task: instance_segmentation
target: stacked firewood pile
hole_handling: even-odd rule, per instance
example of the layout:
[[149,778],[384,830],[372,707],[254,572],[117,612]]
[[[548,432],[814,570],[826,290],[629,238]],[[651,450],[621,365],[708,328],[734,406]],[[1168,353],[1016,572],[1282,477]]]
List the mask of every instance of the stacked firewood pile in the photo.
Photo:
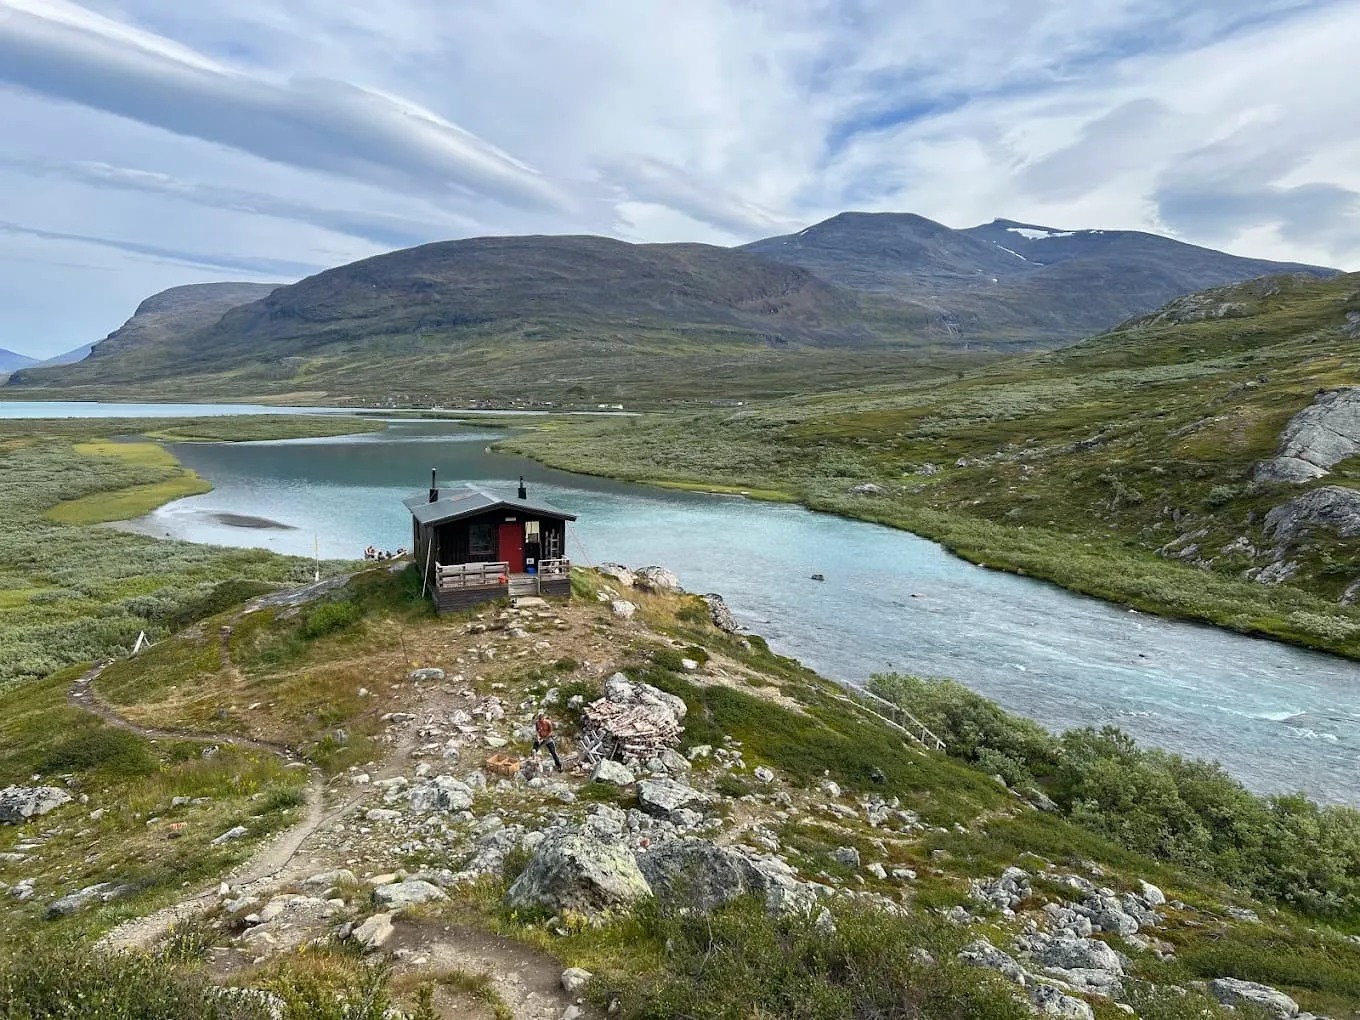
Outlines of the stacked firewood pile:
[[664,749],[678,745],[683,729],[681,722],[687,709],[683,700],[644,683],[633,683],[622,674],[615,674],[606,684],[605,696],[586,706],[582,711],[580,749],[582,762],[592,764],[603,759],[613,759],[629,764],[639,764],[657,756]]

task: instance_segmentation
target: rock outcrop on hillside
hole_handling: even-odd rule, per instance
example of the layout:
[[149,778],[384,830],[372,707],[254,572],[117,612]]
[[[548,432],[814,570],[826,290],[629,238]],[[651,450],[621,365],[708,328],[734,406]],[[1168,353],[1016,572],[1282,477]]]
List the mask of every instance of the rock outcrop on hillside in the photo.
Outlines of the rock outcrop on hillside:
[[1360,491],[1340,486],[1323,486],[1305,492],[1268,512],[1264,522],[1264,532],[1282,545],[1296,541],[1309,529],[1320,527],[1332,530],[1340,537],[1348,538],[1360,536]]
[[1326,475],[1335,464],[1360,452],[1360,388],[1345,388],[1320,394],[1309,406],[1291,418],[1283,431],[1277,456],[1256,465],[1252,478],[1258,482],[1280,482],[1301,483]]

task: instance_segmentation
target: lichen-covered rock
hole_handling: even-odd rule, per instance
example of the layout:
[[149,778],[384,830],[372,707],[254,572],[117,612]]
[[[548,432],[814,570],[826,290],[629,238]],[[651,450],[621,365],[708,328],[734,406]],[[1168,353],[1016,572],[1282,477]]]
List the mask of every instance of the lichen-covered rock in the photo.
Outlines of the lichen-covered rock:
[[701,809],[709,804],[710,799],[708,795],[685,784],[669,778],[644,779],[638,786],[638,804],[643,811],[651,815],[665,818],[682,809]]
[[323,889],[336,886],[345,885],[353,886],[358,884],[357,876],[351,871],[347,869],[337,869],[311,875],[302,881],[303,887]]
[[1053,985],[1035,984],[1029,988],[1029,999],[1036,1012],[1043,1016],[1063,1018],[1067,1020],[1093,1020],[1094,1015],[1090,1005],[1082,1000],[1069,995]]
[[610,608],[613,615],[618,618],[626,620],[631,619],[636,612],[637,606],[632,602],[620,599],[615,599],[610,602]]
[[1291,1020],[1299,1015],[1300,1007],[1291,997],[1268,985],[1226,977],[1210,981],[1210,992],[1219,1002],[1229,1006],[1250,1005],[1260,1009],[1281,1020]]
[[718,629],[728,633],[736,633],[740,628],[736,620],[721,594],[709,593],[702,597],[708,606],[712,623]]
[[418,668],[412,671],[407,674],[407,679],[414,682],[432,682],[444,680],[446,675],[443,669],[435,667]]
[[641,568],[634,572],[633,580],[634,586],[643,590],[656,593],[676,592],[682,590],[677,576],[671,570],[658,566],[652,565]]
[[1360,536],[1360,490],[1337,486],[1323,486],[1306,492],[1269,511],[1264,520],[1264,532],[1281,544],[1293,542],[1307,530],[1320,527],[1334,531],[1339,537],[1348,538]]
[[605,700],[614,703],[628,705],[644,705],[651,709],[667,713],[677,722],[683,719],[687,711],[686,703],[680,698],[644,682],[633,683],[624,673],[614,673],[605,683]]
[[23,787],[19,786],[9,786],[0,791],[0,823],[13,824],[20,824],[34,817],[44,815],[58,807],[71,801],[71,796],[60,788],[49,786]]
[[442,775],[411,788],[408,793],[408,801],[411,811],[418,813],[427,813],[437,810],[451,812],[465,811],[471,807],[474,797],[472,789],[464,783],[448,775]]
[[1360,388],[1343,388],[1318,395],[1309,406],[1296,414],[1284,427],[1277,456],[1257,464],[1252,478],[1259,482],[1304,482],[1326,475],[1335,464],[1360,452]]
[[369,917],[352,930],[349,937],[366,950],[374,950],[381,947],[394,934],[394,927],[392,923],[392,914],[387,912],[380,912]]
[[752,863],[741,854],[704,840],[683,839],[664,843],[648,852],[637,855],[637,864],[652,890],[660,899],[680,902],[701,912],[710,912],[746,894],[763,890],[766,884]]
[[99,883],[81,889],[58,899],[49,904],[45,914],[49,918],[68,916],[96,902],[107,903],[126,894],[131,890],[129,886],[116,886],[111,883]]
[[986,938],[978,938],[967,944],[958,954],[957,959],[965,964],[994,971],[1021,985],[1025,985],[1027,981],[1026,972],[1013,957],[994,946]]
[[614,580],[621,586],[625,588],[632,588],[634,584],[634,573],[623,565],[611,563],[600,564],[597,569],[599,573]]
[[627,905],[650,896],[652,891],[632,854],[620,843],[604,837],[592,828],[559,831],[545,838],[524,870],[506,892],[503,902],[512,907],[540,907],[555,911],[567,910],[589,914]]
[[576,996],[582,993],[593,976],[591,972],[579,967],[573,967],[566,970],[561,974],[560,982],[563,989],[569,996]]
[[431,883],[421,880],[410,880],[377,886],[373,893],[375,904],[394,912],[415,904],[446,900],[448,896],[440,889]]
[[591,774],[590,781],[621,786],[631,785],[636,779],[635,775],[627,767],[620,763],[609,759],[599,761]]

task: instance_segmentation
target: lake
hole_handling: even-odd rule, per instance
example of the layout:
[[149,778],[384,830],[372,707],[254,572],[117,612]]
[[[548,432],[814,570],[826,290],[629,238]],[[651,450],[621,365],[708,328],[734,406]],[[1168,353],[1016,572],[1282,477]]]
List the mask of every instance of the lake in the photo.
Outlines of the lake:
[[388,549],[410,544],[410,522],[400,498],[426,488],[432,466],[446,483],[468,480],[509,488],[523,474],[532,497],[546,500],[579,515],[566,551],[578,563],[662,564],[675,571],[689,591],[723,593],[741,623],[826,676],[854,683],[884,669],[955,678],[1010,709],[1055,728],[1114,723],[1148,744],[1218,761],[1258,792],[1302,789],[1318,799],[1359,804],[1354,778],[1360,744],[1360,664],[1214,628],[1146,616],[1044,583],[974,566],[911,534],[782,505],[657,489],[556,471],[486,450],[498,431],[426,421],[394,421],[385,433],[272,443],[175,444],[175,455],[214,484],[214,492],[171,503],[134,524],[145,534],[311,555],[315,541],[323,557],[355,557],[369,544]]

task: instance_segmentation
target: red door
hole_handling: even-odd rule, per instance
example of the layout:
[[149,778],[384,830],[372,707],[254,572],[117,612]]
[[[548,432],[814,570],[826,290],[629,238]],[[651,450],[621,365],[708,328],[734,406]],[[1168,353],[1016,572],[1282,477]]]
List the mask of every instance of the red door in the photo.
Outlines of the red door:
[[499,558],[508,563],[508,568],[511,573],[523,573],[525,565],[524,558],[524,532],[522,524],[515,522],[504,522],[499,525],[498,540]]

